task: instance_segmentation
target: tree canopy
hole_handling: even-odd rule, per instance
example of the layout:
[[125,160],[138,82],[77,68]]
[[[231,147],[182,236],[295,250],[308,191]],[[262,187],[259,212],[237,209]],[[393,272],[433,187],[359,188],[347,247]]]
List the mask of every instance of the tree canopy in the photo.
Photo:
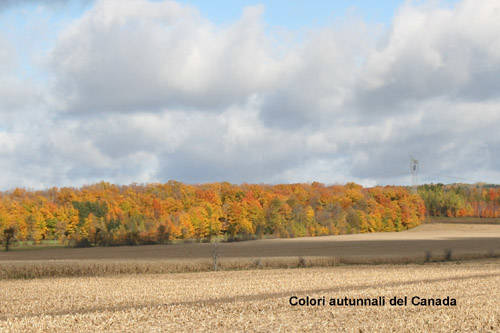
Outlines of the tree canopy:
[[311,236],[366,232],[403,230],[420,224],[425,216],[424,200],[418,195],[412,194],[404,187],[383,187],[365,188],[354,183],[328,186],[319,183],[267,185],[218,183],[191,185],[173,181],[162,184],[135,184],[124,186],[115,185],[104,182],[79,188],[54,188],[42,191],[31,191],[19,189],[0,193],[0,231],[14,227],[17,240],[30,240],[37,242],[45,239],[58,240],[69,244],[98,245],[161,243],[176,239],[194,239],[201,240],[224,236],[227,240],[256,238],[266,235],[281,237]]

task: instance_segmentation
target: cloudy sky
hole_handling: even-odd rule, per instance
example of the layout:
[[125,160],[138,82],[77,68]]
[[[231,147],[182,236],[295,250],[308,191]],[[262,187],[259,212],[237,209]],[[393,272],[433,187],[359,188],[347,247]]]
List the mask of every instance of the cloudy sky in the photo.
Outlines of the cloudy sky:
[[374,1],[247,1],[51,0],[2,0],[0,6],[0,190],[23,187],[77,186],[102,180],[121,184],[175,180],[191,183],[220,181],[262,183],[321,181],[328,184],[352,181],[368,186],[378,184],[409,184],[409,156],[420,160],[419,182],[500,182],[500,0],[425,1],[384,1],[384,6],[374,7]]

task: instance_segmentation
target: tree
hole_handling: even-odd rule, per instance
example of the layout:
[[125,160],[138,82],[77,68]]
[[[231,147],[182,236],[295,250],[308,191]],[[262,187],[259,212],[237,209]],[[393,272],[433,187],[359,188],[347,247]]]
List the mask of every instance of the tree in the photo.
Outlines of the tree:
[[9,247],[11,243],[11,242],[14,238],[15,233],[15,229],[13,227],[9,227],[9,228],[4,229],[4,237],[5,251],[9,251]]
[[422,222],[427,208],[430,214],[460,216],[500,216],[500,189],[483,185],[479,186],[427,185],[419,188],[419,195],[413,195],[404,187],[377,187],[367,189],[353,183],[328,186],[319,183],[270,185],[217,183],[196,185],[188,185],[173,181],[163,184],[154,184],[119,186],[103,182],[78,188],[55,188],[45,191],[33,191],[21,189],[0,193],[0,231],[14,226],[16,239],[38,241],[47,239],[76,244],[83,241],[97,245],[163,243],[172,239],[208,239],[226,232],[229,238],[248,238],[256,236],[272,235],[282,237],[310,236],[356,232],[392,231],[415,226]]

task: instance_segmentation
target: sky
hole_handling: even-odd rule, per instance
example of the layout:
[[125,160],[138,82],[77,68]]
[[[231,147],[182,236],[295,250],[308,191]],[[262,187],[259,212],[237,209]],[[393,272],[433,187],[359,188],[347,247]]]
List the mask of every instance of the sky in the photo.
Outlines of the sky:
[[120,184],[162,182],[172,179],[189,183],[228,181],[234,183],[287,183],[319,181],[328,184],[358,183],[363,185],[410,184],[410,157],[419,160],[418,183],[500,182],[500,2],[496,0],[348,1],[234,1],[66,0],[2,0],[0,6],[0,191],[20,187],[40,189],[56,186],[77,186],[103,181]]

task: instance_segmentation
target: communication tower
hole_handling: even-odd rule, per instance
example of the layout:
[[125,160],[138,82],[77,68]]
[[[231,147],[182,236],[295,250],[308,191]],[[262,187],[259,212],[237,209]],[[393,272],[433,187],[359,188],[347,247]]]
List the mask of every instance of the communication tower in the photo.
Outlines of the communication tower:
[[418,180],[419,162],[419,161],[412,157],[410,157],[410,169],[411,179],[412,191],[413,193],[417,193]]

